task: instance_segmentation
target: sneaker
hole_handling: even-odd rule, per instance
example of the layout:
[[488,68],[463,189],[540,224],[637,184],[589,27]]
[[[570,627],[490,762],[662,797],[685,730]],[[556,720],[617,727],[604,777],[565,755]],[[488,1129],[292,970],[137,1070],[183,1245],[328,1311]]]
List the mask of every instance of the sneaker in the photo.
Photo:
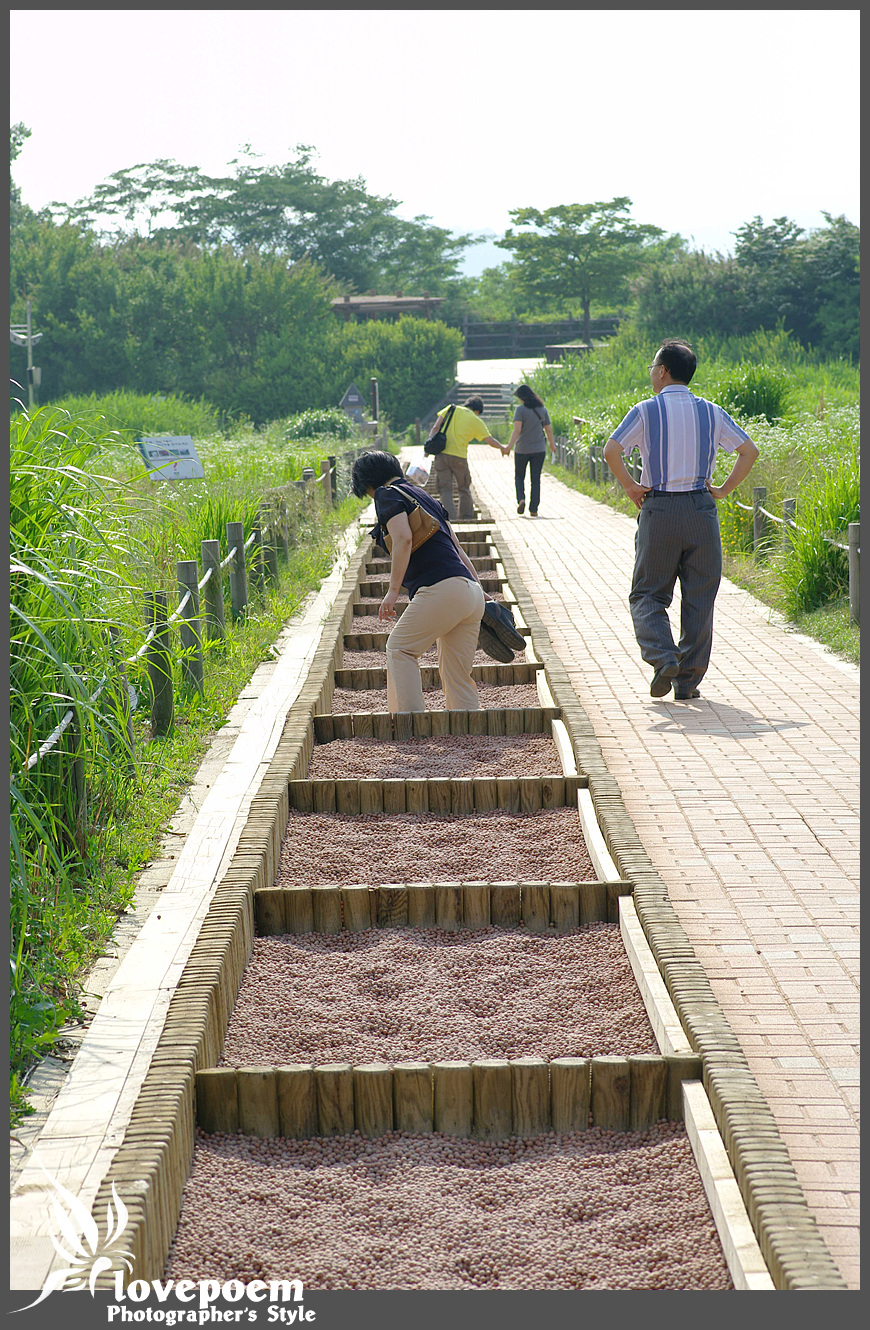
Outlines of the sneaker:
[[696,699],[699,699],[701,695],[697,687],[689,690],[679,690],[675,689],[674,694],[674,700],[684,701]]
[[482,619],[479,632],[478,647],[493,659],[505,664],[512,663],[514,659],[514,651],[503,643],[488,626],[485,620]]
[[525,502],[526,501],[522,500],[518,502],[516,510],[518,514],[523,514],[525,510]]
[[530,508],[529,512],[529,516],[532,517],[537,517],[538,514],[538,510],[531,510]]
[[512,613],[505,603],[491,600],[487,600],[484,607],[483,622],[489,629],[502,643],[513,651],[524,651],[526,644],[524,636],[517,631]]

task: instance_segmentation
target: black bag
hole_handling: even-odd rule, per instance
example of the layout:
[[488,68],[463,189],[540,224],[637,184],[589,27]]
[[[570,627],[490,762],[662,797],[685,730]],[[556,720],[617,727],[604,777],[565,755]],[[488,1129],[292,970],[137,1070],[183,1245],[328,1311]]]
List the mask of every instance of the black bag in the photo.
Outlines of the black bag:
[[425,440],[423,452],[427,455],[435,455],[444,451],[448,442],[446,432],[455,411],[455,405],[450,405],[437,431]]

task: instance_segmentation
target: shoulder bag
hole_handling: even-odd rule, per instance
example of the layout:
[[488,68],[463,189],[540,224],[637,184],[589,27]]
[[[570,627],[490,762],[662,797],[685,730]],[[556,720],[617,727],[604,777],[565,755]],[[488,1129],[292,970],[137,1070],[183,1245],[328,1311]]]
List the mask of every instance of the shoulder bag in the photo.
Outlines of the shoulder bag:
[[[441,525],[437,518],[432,515],[418,503],[418,501],[402,489],[400,492],[414,505],[408,516],[412,539],[411,552],[413,553],[436,533],[441,530]],[[383,543],[390,555],[392,555],[392,538],[384,524],[382,528],[383,534]],[[392,479],[385,488],[396,483]]]
[[447,445],[447,431],[455,410],[455,405],[451,404],[437,430],[427,438],[424,444],[424,455],[435,455],[443,452]]

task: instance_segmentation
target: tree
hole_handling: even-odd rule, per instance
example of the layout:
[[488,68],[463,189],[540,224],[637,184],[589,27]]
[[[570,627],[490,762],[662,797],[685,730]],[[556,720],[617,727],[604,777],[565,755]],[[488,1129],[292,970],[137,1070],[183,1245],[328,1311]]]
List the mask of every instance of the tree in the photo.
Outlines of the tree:
[[[32,211],[22,204],[20,187],[15,184],[10,173],[10,230],[21,220],[23,215]],[[19,156],[24,143],[32,131],[21,122],[18,122],[10,128],[10,166]]]
[[510,251],[519,268],[521,284],[540,301],[547,301],[561,307],[579,301],[584,311],[584,339],[589,342],[590,301],[618,302],[627,296],[629,278],[639,272],[648,261],[685,248],[680,236],[669,237],[658,227],[633,222],[629,215],[631,199],[621,196],[606,202],[561,205],[542,211],[528,206],[508,213],[516,225],[537,228],[531,231],[516,231],[511,227],[496,244]]
[[116,172],[87,198],[72,205],[52,203],[53,215],[95,228],[116,224],[110,235],[131,227],[155,239],[190,240],[207,249],[229,244],[236,251],[274,252],[294,262],[307,255],[338,281],[344,291],[390,290],[417,286],[436,295],[458,277],[457,266],[462,251],[477,239],[470,235],[455,236],[419,215],[409,222],[396,216],[397,200],[368,194],[363,178],[329,181],[318,174],[312,164],[313,148],[298,144],[294,160],[277,167],[262,166],[247,144],[229,176],[215,178],[165,159]]

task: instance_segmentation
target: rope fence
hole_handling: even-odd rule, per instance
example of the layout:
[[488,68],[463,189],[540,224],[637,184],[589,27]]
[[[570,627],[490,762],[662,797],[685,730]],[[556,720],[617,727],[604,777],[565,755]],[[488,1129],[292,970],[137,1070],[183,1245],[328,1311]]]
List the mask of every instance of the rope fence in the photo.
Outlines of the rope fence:
[[[322,460],[319,474],[311,467],[304,468],[302,479],[268,491],[259,506],[259,516],[246,538],[242,523],[226,523],[228,553],[221,559],[219,540],[201,541],[202,578],[197,559],[177,561],[176,572],[179,600],[170,614],[166,591],[145,591],[146,636],[136,652],[111,666],[86,704],[73,704],[39,747],[28,757],[21,774],[31,771],[72,731],[73,757],[80,762],[80,729],[76,715],[82,705],[93,706],[110,680],[113,667],[124,687],[119,692],[124,712],[129,766],[135,760],[131,708],[136,695],[126,680],[125,666],[135,666],[144,656],[151,697],[150,720],[152,738],[163,737],[174,723],[173,662],[170,627],[179,623],[182,650],[180,656],[183,681],[201,694],[204,686],[203,648],[226,640],[223,573],[228,572],[232,623],[245,619],[254,594],[264,593],[267,583],[278,584],[279,552],[286,562],[297,543],[299,517],[316,518],[317,509],[330,509],[348,496],[353,462],[369,448],[356,448]],[[120,630],[108,629],[114,644]],[[81,778],[81,808],[84,804],[84,786]]]

